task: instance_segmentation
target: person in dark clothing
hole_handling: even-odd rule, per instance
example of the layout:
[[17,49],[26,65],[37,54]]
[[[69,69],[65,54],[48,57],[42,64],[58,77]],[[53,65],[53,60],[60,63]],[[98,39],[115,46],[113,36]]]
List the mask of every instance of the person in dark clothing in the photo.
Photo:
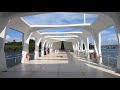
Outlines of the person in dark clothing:
[[49,55],[49,48],[47,48],[47,52]]

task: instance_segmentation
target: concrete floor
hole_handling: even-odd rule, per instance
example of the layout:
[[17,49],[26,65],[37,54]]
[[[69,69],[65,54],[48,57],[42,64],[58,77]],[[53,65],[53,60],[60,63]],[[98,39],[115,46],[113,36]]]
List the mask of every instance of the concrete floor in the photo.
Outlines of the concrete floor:
[[[29,62],[25,64],[21,64],[16,66],[9,69],[8,68],[8,72],[0,72],[0,78],[120,78],[120,74],[116,73],[115,72],[98,66],[91,63],[85,62],[83,61],[87,61],[79,58],[75,58],[73,53],[65,52],[61,53],[53,53],[48,55],[44,57],[39,58],[39,60],[35,60],[29,61]],[[60,56],[62,57],[59,57]]]

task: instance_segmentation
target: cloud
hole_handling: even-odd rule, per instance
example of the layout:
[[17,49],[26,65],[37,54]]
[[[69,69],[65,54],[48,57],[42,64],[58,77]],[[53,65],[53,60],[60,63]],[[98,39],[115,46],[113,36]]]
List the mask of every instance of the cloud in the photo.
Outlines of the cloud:
[[103,37],[102,38],[102,45],[113,45],[118,44],[118,42],[117,37],[115,33],[107,35]]
[[102,35],[106,35],[111,34],[111,31],[107,30],[101,32]]
[[5,40],[6,44],[8,42],[12,42],[14,39],[17,43],[18,42],[22,41],[21,38],[17,37],[12,37],[9,35],[6,36],[6,42]]

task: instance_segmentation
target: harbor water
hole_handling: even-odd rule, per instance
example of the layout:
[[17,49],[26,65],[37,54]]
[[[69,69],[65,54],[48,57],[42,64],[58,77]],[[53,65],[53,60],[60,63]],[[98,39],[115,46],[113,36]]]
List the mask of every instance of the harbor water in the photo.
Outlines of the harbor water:
[[[118,53],[118,49],[102,49],[102,54],[103,64],[114,68],[116,65]],[[16,65],[21,63],[21,59],[22,55],[21,57],[22,51],[17,51],[19,52],[5,52],[7,67],[9,68]],[[32,52],[30,56],[30,60],[33,60],[34,58],[34,53]]]

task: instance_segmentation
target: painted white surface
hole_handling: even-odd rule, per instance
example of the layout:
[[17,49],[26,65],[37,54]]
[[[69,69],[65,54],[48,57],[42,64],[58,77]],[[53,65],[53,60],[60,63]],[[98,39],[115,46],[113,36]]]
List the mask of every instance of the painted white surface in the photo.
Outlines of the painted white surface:
[[[117,69],[120,70],[120,13],[118,12],[106,12],[102,13],[100,12],[96,13],[98,12],[92,12],[95,13],[99,14],[98,18],[95,21],[92,25],[84,24],[76,25],[72,24],[74,25],[60,25],[54,26],[56,25],[48,26],[44,26],[46,25],[40,26],[32,26],[32,28],[28,25],[22,20],[21,19],[20,17],[22,16],[40,14],[45,13],[43,12],[0,12],[0,56],[1,60],[0,61],[5,60],[3,47],[4,45],[4,41],[6,36],[4,33],[3,35],[4,29],[6,26],[6,25],[10,28],[16,29],[17,30],[26,34],[30,33],[34,31],[37,31],[39,29],[51,28],[64,27],[69,27],[80,28],[84,28],[85,32],[81,35],[78,36],[83,38],[81,39],[85,39],[85,38],[90,36],[90,34],[93,35],[94,39],[98,39],[96,40],[95,41],[95,45],[97,49],[96,48],[96,52],[98,48],[98,53],[101,54],[100,48],[101,49],[100,45],[101,41],[100,37],[96,38],[96,36],[99,36],[99,31],[100,32],[105,29],[113,25],[115,26],[117,35],[118,36],[119,46],[119,53],[118,58]],[[24,43],[23,45],[24,46],[23,49],[23,57],[25,53],[25,52],[29,50],[27,50],[28,45],[27,44],[29,43]],[[29,41],[29,39],[27,40],[27,39],[29,37],[25,36],[27,38],[23,41],[26,42],[24,41],[26,40]],[[1,63],[0,64],[1,68],[3,67]],[[94,33],[97,33],[98,35],[94,35]],[[11,20],[8,24],[8,22],[11,18]],[[74,42],[74,40],[71,40],[71,42]],[[36,37],[40,35],[38,33],[38,35]],[[51,39],[46,39],[49,40]],[[6,34],[6,31],[5,32]]]
[[[65,50],[69,50],[73,51],[73,47],[71,42],[64,42],[64,44]],[[53,45],[53,50],[59,50],[61,47],[61,42],[54,42]]]

